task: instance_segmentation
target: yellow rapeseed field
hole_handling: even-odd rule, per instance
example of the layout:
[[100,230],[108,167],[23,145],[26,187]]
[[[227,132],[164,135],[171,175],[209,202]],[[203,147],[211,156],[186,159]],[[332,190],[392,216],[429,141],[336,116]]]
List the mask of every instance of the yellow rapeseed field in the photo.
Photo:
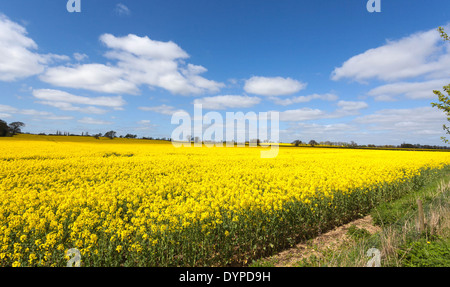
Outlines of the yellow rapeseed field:
[[378,203],[411,191],[450,164],[450,153],[421,151],[393,151],[281,147],[277,158],[260,159],[260,148],[243,147],[239,148],[176,148],[167,142],[119,139],[112,140],[83,137],[61,137],[21,135],[15,138],[0,138],[0,266],[65,266],[69,257],[64,256],[69,248],[80,249],[83,266],[222,266],[235,262],[246,263],[248,258],[254,258],[321,230],[359,216]]

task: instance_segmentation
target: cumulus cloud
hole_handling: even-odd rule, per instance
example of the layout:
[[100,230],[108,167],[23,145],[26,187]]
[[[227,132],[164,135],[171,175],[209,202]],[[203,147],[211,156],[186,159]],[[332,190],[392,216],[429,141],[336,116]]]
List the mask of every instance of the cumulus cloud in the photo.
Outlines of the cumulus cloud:
[[309,139],[314,138],[322,140],[326,140],[339,141],[339,138],[343,139],[342,135],[351,132],[355,132],[359,129],[354,125],[347,123],[333,123],[329,124],[307,123],[300,122],[292,124],[285,132],[289,131],[290,133],[297,134],[297,136],[303,137],[306,142],[308,138]]
[[[105,44],[109,48],[114,50],[106,55],[112,55],[111,58],[120,58],[119,52],[125,52],[130,54],[148,59],[166,59],[164,60],[184,59],[189,57],[189,55],[175,43],[171,41],[167,42],[155,41],[146,36],[142,37],[132,34],[122,37],[116,37],[111,34],[104,34],[100,36],[100,41]],[[126,54],[121,56],[127,56]]]
[[10,113],[15,113],[19,110],[11,106],[7,105],[0,105],[0,112],[4,112],[9,114]]
[[326,112],[323,111],[318,109],[304,108],[300,108],[302,109],[288,110],[280,112],[280,118],[279,116],[280,121],[292,122],[305,121],[318,119],[326,117]]
[[329,112],[317,109],[306,108],[297,109],[282,111],[280,113],[280,121],[293,122],[297,122],[314,120],[323,119],[331,119],[342,118],[348,116],[355,116],[359,114],[362,109],[368,108],[368,104],[364,102],[356,101],[339,101],[337,104],[337,109],[331,112]]
[[434,80],[419,82],[399,82],[380,86],[369,91],[367,95],[374,97],[375,100],[380,101],[392,101],[396,100],[399,96],[403,96],[409,99],[417,100],[424,99],[433,99],[436,97],[432,90],[441,90],[443,86],[448,85],[449,79],[438,79]]
[[38,99],[46,101],[56,102],[60,102],[76,104],[88,105],[101,106],[113,108],[120,108],[126,104],[126,103],[121,96],[109,97],[93,97],[77,96],[63,91],[50,89],[40,89],[36,90],[33,90],[33,96]]
[[[121,110],[126,103],[121,96],[113,97],[97,97],[93,98],[81,96],[77,96],[63,91],[58,90],[46,89],[41,89],[37,90],[33,90],[32,94],[35,98],[41,100],[36,103],[50,106],[66,111],[74,111],[91,114],[103,114],[107,112],[107,110],[96,107],[97,106],[112,108],[116,110]],[[76,105],[84,105],[82,106],[74,106]]]
[[261,99],[257,97],[244,96],[234,95],[221,95],[223,96],[207,97],[203,98],[194,100],[193,104],[201,104],[203,109],[218,110],[224,110],[230,108],[247,108],[251,107],[260,103]]
[[314,139],[318,141],[344,141],[349,142],[353,140],[360,144],[375,144],[380,145],[391,144],[398,145],[405,142],[410,143],[430,144],[434,145],[436,142],[440,142],[440,137],[446,133],[442,130],[442,126],[446,121],[446,114],[431,107],[419,107],[417,108],[393,109],[382,109],[370,114],[359,116],[349,121],[343,122],[336,122],[324,124],[313,122],[290,122],[288,128],[280,132],[290,141],[297,139],[307,141],[310,139]]
[[386,131],[391,132],[400,137],[410,134],[417,135],[443,135],[442,126],[446,121],[446,115],[440,111],[431,107],[418,107],[420,108],[402,109],[386,109],[378,111],[376,113],[359,117],[354,120],[355,123],[366,125],[369,130],[374,131]]
[[186,95],[218,92],[225,84],[206,79],[200,75],[208,70],[201,66],[183,63],[190,56],[174,42],[163,42],[153,40],[146,36],[142,37],[131,34],[120,38],[110,34],[105,34],[100,37],[100,41],[110,50],[105,53],[105,57],[116,62],[116,65],[106,65],[97,63],[72,66],[61,66],[48,69],[41,77],[43,81],[56,86],[91,90],[99,92],[119,94],[139,94],[141,85],[146,85],[152,88],[157,87],[167,90],[174,94]]
[[46,66],[54,61],[63,60],[68,60],[69,58],[65,56],[50,54],[40,54],[36,52],[38,46],[32,39],[28,37],[26,29],[22,26],[12,21],[2,14],[0,14],[0,81],[13,81],[42,73],[45,70]]
[[108,125],[112,124],[112,122],[106,121],[101,120],[92,118],[90,117],[85,117],[77,121],[80,123],[90,125]]
[[294,97],[286,99],[281,99],[277,97],[272,97],[270,98],[275,104],[285,106],[294,104],[299,103],[305,103],[309,102],[313,100],[334,101],[338,100],[338,96],[337,96],[333,94],[330,93],[326,94],[314,94],[306,96],[302,96]]
[[129,16],[131,13],[130,9],[125,5],[121,3],[118,3],[115,8],[115,12],[120,16]]
[[306,84],[290,78],[274,77],[271,78],[267,77],[260,77],[256,76],[249,79],[245,82],[244,90],[248,93],[253,94],[264,96],[277,96],[290,95],[298,92],[306,87]]
[[73,67],[58,66],[58,67],[49,68],[40,78],[44,82],[60,87],[82,89],[80,88],[98,92],[118,94],[138,94],[139,90],[136,84],[127,80],[125,71],[117,67],[110,66],[99,64],[85,64],[83,65],[77,65]]
[[392,81],[422,76],[436,77],[450,76],[450,51],[449,44],[443,42],[438,32],[434,29],[428,31],[416,33],[398,40],[389,41],[384,45],[376,48],[368,50],[361,54],[355,56],[344,62],[342,66],[335,69],[332,74],[332,80],[340,80],[346,78],[361,82],[371,79],[377,79],[387,81]]
[[151,130],[157,126],[156,124],[152,124],[150,120],[141,120],[136,123],[139,125],[139,126],[135,128],[135,130],[142,131],[146,131]]
[[33,109],[20,109],[7,105],[0,105],[0,118],[5,118],[12,117],[12,115],[19,115],[30,116],[34,118],[35,119],[39,119],[60,120],[69,120],[74,118],[70,116],[59,116],[47,111],[40,111]]
[[74,59],[80,62],[85,60],[89,58],[88,55],[87,55],[83,53],[74,53],[73,55]]
[[181,112],[185,113],[185,111],[181,109],[176,109],[175,107],[166,105],[160,105],[162,106],[148,107],[139,107],[140,110],[145,111],[150,111],[158,113],[165,115],[173,115],[174,113]]
[[359,110],[368,108],[369,107],[367,103],[360,101],[339,101],[337,105],[338,105],[339,109],[337,111],[338,115],[340,113],[346,113],[351,114],[359,112]]
[[104,114],[108,111],[106,110],[95,107],[92,106],[84,107],[75,106],[70,103],[64,102],[60,102],[42,101],[38,101],[39,104],[51,106],[59,109],[65,111],[75,111],[83,113],[92,114]]
[[139,125],[148,125],[152,122],[149,120],[141,120],[137,122]]

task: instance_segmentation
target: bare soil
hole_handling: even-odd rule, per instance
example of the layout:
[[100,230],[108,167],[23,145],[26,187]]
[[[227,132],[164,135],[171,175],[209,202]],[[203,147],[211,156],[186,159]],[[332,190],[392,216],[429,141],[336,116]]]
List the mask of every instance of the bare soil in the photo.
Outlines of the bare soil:
[[382,231],[380,227],[373,225],[372,217],[370,215],[363,218],[359,219],[338,227],[330,231],[320,235],[313,239],[312,239],[305,243],[299,243],[294,247],[283,251],[275,255],[265,259],[263,261],[273,262],[275,267],[291,267],[296,265],[296,263],[313,255],[320,256],[320,250],[330,249],[336,249],[343,244],[352,239],[346,234],[349,227],[353,225],[360,229],[363,228],[372,234]]

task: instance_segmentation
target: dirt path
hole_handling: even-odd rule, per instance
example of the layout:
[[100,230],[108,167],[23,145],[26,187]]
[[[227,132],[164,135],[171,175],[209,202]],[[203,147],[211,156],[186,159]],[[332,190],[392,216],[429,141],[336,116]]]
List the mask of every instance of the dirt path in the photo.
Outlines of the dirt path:
[[298,262],[314,254],[319,255],[316,250],[321,250],[329,248],[337,248],[350,239],[346,234],[349,227],[354,225],[358,228],[364,228],[372,234],[379,232],[381,228],[373,225],[372,216],[366,216],[366,217],[359,219],[338,227],[311,240],[306,243],[301,243],[290,249],[283,251],[276,255],[265,259],[264,261],[274,262],[274,267],[289,267],[293,266]]

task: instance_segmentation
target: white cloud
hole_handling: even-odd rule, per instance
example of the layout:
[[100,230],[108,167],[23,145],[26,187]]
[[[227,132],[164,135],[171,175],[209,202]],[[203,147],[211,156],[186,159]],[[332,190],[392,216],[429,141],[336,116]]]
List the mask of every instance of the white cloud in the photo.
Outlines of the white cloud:
[[152,124],[150,120],[141,120],[136,123],[139,125],[139,126],[135,128],[135,130],[142,131],[146,131],[151,130],[158,125],[154,124]]
[[299,103],[306,103],[316,99],[326,101],[335,101],[339,98],[336,95],[328,93],[329,94],[314,94],[306,96],[302,96],[294,97],[286,99],[281,99],[277,97],[271,97],[270,99],[274,101],[275,104],[285,106],[294,104]]
[[75,118],[71,116],[47,116],[49,117],[45,117],[45,119],[52,120],[60,121],[65,120],[72,120]]
[[433,90],[442,90],[442,88],[450,83],[450,79],[437,79],[439,80],[434,80],[419,82],[399,82],[391,84],[380,86],[369,91],[367,95],[374,97],[378,101],[391,101],[396,100],[396,96],[403,95],[409,99],[433,99],[437,97],[433,92]]
[[294,122],[303,121],[313,120],[322,118],[326,117],[326,113],[324,111],[316,109],[306,108],[300,108],[302,109],[290,110],[280,112],[280,121]]
[[17,113],[19,114],[33,116],[52,116],[52,113],[45,111],[40,111],[32,109],[22,109],[24,110],[19,110]]
[[271,78],[265,77],[259,77],[255,76],[247,80],[245,84],[244,89],[247,93],[255,94],[265,96],[275,96],[290,95],[300,91],[306,87],[306,84],[290,78],[275,77]]
[[67,60],[69,57],[51,54],[43,55],[37,53],[38,46],[32,39],[28,37],[26,29],[22,26],[10,20],[4,15],[0,13],[0,81],[13,81],[42,73],[46,67],[46,65],[56,60]]
[[185,111],[181,109],[177,109],[174,107],[166,105],[160,105],[162,106],[148,107],[139,107],[140,110],[146,111],[150,111],[166,115],[170,115],[170,116],[177,112],[185,112]]
[[90,114],[104,114],[108,111],[103,109],[102,109],[95,107],[92,106],[84,107],[75,106],[69,103],[65,102],[60,102],[42,101],[38,101],[37,103],[54,107],[64,111],[73,111]]
[[138,94],[139,90],[136,85],[125,78],[126,74],[123,70],[117,67],[108,66],[100,64],[86,64],[84,65],[77,65],[73,67],[67,67],[61,66],[50,68],[42,75],[40,77],[41,80],[55,86],[70,88],[81,88],[98,92],[118,94]]
[[193,104],[201,104],[203,109],[218,110],[224,110],[228,108],[247,108],[251,107],[260,103],[261,99],[256,97],[243,96],[235,95],[221,95],[223,96],[207,97],[203,98],[194,100]]
[[11,113],[17,113],[18,111],[19,110],[15,108],[8,105],[0,105],[0,112]]
[[12,115],[20,115],[31,116],[34,118],[46,119],[53,120],[68,120],[73,119],[73,117],[67,116],[62,116],[54,115],[53,113],[45,111],[40,111],[32,109],[17,109],[17,108],[5,105],[0,105],[0,119],[2,116],[1,117],[2,114],[4,118],[8,117],[12,117]]
[[[111,97],[97,97],[93,98],[74,95],[63,91],[50,89],[40,89],[38,90],[33,90],[33,96],[38,99],[37,103],[50,106],[66,111],[75,111],[83,113],[94,114],[103,114],[107,112],[107,110],[98,108],[97,106],[112,108],[116,110],[122,110],[122,106],[126,104],[121,96]],[[86,105],[84,106],[74,106],[74,104],[79,105]]]
[[444,113],[432,107],[418,107],[420,108],[402,109],[386,109],[378,111],[376,113],[359,117],[354,120],[355,123],[366,125],[369,130],[374,131],[390,131],[399,136],[407,134],[420,134],[424,135],[429,134],[442,134],[443,136],[442,126],[446,121],[447,119]]
[[33,96],[38,99],[51,102],[57,103],[61,102],[64,103],[79,104],[86,105],[101,106],[113,108],[120,108],[126,104],[126,103],[121,96],[109,97],[93,97],[93,98],[81,96],[77,96],[63,91],[50,89],[39,89],[37,90],[33,90]]
[[347,133],[350,131],[355,131],[357,130],[355,126],[350,124],[344,123],[321,124],[313,123],[297,123],[289,128],[292,131],[296,130],[298,132],[309,135],[308,138],[312,135],[327,135],[330,139],[330,135],[340,134],[345,132]]
[[77,121],[79,122],[79,123],[91,125],[108,125],[113,123],[111,122],[105,121],[96,119],[89,117],[85,117]]
[[116,52],[125,52],[148,59],[165,59],[167,60],[184,59],[189,57],[189,55],[175,43],[171,41],[167,42],[155,41],[146,36],[142,37],[132,34],[122,37],[116,37],[111,34],[104,34],[100,36],[100,41],[104,43],[108,48],[112,49]]
[[368,108],[368,104],[364,102],[356,101],[339,101],[337,104],[338,108],[332,112],[328,112],[321,110],[317,109],[305,108],[290,110],[282,111],[280,113],[280,121],[293,122],[297,122],[313,120],[322,119],[333,119],[340,118],[348,116],[354,116],[359,114],[361,109]]
[[450,76],[450,50],[449,45],[443,42],[437,30],[434,29],[429,31],[416,33],[407,37],[394,41],[389,41],[384,45],[380,47],[368,50],[347,60],[342,66],[335,69],[332,74],[332,80],[338,80],[347,78],[362,82],[369,79],[378,79],[386,81],[391,81],[422,76],[437,77]]
[[339,106],[338,112],[342,111],[343,112],[350,112],[350,113],[361,110],[362,109],[368,108],[368,104],[364,102],[360,101],[339,101],[337,105]]
[[355,141],[360,144],[375,144],[380,145],[391,144],[398,145],[405,142],[415,144],[417,143],[434,145],[440,142],[440,137],[446,135],[441,126],[447,121],[445,113],[431,107],[418,107],[420,108],[400,109],[387,109],[379,110],[374,113],[357,117],[350,121],[346,122],[336,122],[325,124],[306,122],[293,122],[289,123],[289,127],[281,132],[287,140],[292,141],[296,139],[300,139],[306,142],[313,138],[317,141],[333,141],[346,142]]
[[85,60],[89,58],[89,56],[83,53],[74,53],[73,55],[74,59],[80,62]]
[[139,125],[147,125],[151,123],[151,121],[149,120],[141,120],[137,122]]
[[122,37],[116,37],[110,34],[105,34],[100,37],[100,41],[109,49],[105,54],[108,59],[116,61],[116,65],[88,64],[71,67],[61,66],[48,69],[40,78],[45,82],[62,87],[85,89],[99,92],[119,94],[138,94],[140,91],[139,86],[144,85],[166,89],[172,93],[185,95],[218,92],[225,84],[203,78],[200,74],[204,73],[208,70],[201,66],[184,63],[184,59],[190,56],[176,44],[170,41],[166,42],[156,41],[146,37],[140,37],[132,34]]
[[118,3],[115,8],[115,12],[120,16],[129,16],[131,13],[130,9],[128,7],[121,3]]

